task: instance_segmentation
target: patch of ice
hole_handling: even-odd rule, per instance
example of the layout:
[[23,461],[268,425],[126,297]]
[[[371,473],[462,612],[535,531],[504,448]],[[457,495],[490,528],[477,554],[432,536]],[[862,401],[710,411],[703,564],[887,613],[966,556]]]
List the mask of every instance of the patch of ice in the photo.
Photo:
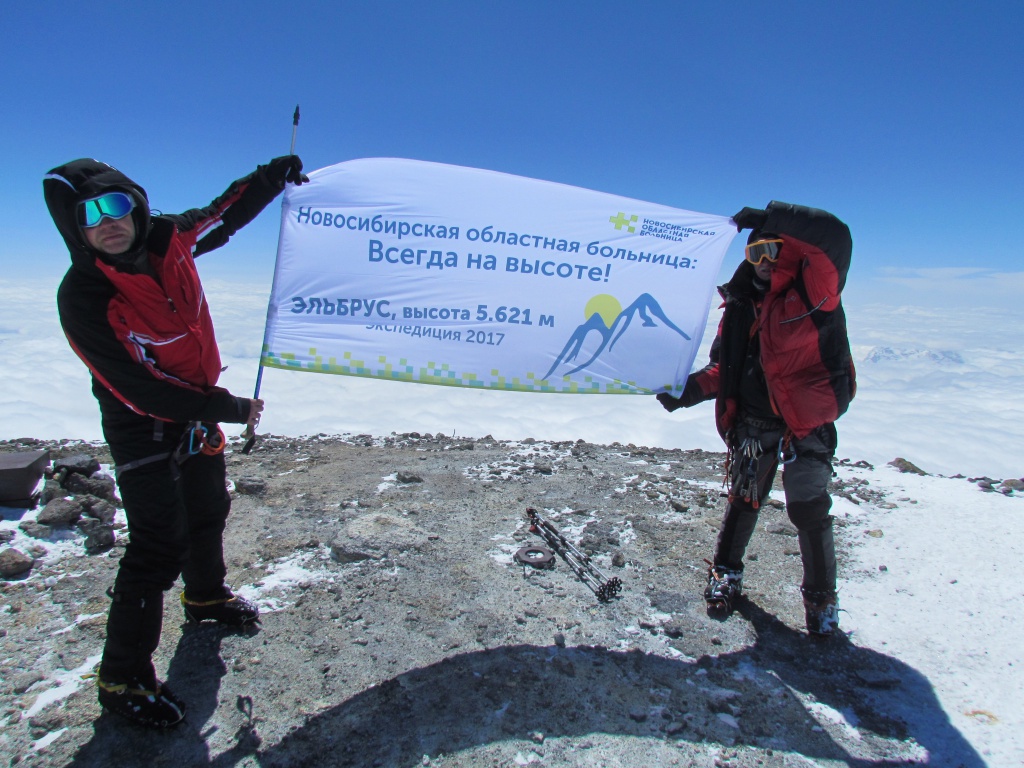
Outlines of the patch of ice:
[[53,636],[64,634],[71,631],[76,626],[86,621],[104,616],[104,613],[98,613],[94,614],[79,614],[73,623],[67,627],[51,632],[52,637]]
[[55,686],[39,694],[29,709],[22,713],[22,720],[32,717],[49,705],[62,700],[78,690],[83,685],[83,675],[91,673],[100,660],[102,655],[98,654],[87,658],[83,664],[71,671],[61,670],[56,673],[54,678]]
[[37,751],[48,746],[54,742],[69,729],[65,727],[55,731],[50,732],[41,738],[33,742],[32,747],[32,751]]

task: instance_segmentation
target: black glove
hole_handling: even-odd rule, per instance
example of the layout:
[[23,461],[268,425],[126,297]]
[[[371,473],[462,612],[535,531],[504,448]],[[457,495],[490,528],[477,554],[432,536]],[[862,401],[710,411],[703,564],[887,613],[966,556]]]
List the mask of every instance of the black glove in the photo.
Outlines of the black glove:
[[745,229],[752,229],[756,230],[762,228],[767,219],[767,210],[745,207],[731,218],[736,226],[738,231]]
[[665,391],[656,395],[656,398],[667,411],[672,412],[684,406],[680,398],[675,397]]
[[268,181],[280,189],[284,188],[286,183],[292,183],[298,185],[309,181],[308,177],[302,173],[302,160],[296,155],[286,155],[271,160],[265,167],[264,173]]

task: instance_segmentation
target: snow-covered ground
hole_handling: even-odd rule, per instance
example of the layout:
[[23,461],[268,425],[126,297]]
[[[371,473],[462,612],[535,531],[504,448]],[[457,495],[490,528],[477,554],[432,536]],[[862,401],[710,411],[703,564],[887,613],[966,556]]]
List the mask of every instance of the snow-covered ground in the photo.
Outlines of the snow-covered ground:
[[[852,534],[864,532],[842,583],[843,626],[857,643],[894,657],[920,672],[930,683],[953,725],[992,766],[1024,765],[1024,716],[1021,636],[1024,625],[1024,602],[1018,574],[1024,547],[1024,494],[983,493],[977,485],[953,474],[1001,479],[1024,476],[1024,454],[1016,440],[1024,415],[1024,359],[1019,350],[1022,313],[994,308],[924,310],[906,306],[861,304],[847,307],[859,378],[858,398],[840,424],[840,457],[871,462],[877,469],[860,473],[901,501],[892,511],[837,499],[836,514],[849,517]],[[428,432],[513,439],[526,437],[721,450],[709,404],[668,415],[649,397],[545,395],[485,392],[266,370],[261,393],[268,403],[261,430],[275,434]],[[54,309],[55,278],[6,282],[0,292],[0,438],[100,438],[98,413],[85,369],[66,346]],[[265,317],[266,287],[229,285],[211,280],[207,286],[226,366],[223,384],[239,394],[251,394]],[[938,477],[901,474],[885,464],[899,455]],[[843,467],[839,475],[854,478],[860,470]]]

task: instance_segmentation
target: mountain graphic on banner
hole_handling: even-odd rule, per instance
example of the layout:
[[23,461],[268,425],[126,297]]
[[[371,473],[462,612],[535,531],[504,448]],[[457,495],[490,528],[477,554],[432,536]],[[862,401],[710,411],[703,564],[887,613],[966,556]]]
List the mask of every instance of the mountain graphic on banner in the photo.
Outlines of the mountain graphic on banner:
[[[630,349],[639,334],[659,333],[663,335],[669,331],[669,338],[665,339],[666,349],[671,343],[671,334],[677,334],[687,341],[691,338],[669,319],[657,301],[649,293],[643,293],[627,307],[621,310],[610,324],[596,311],[582,324],[577,327],[543,378],[548,380],[561,368],[569,368],[560,372],[558,376],[570,376],[588,368],[600,360],[612,354],[617,345]],[[575,364],[578,359],[586,359],[582,364]]]

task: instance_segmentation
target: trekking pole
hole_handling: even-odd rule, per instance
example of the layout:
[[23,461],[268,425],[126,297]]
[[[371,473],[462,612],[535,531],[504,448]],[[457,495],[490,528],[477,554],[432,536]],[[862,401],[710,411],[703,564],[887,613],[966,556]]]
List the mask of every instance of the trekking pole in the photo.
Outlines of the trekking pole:
[[[260,360],[254,389],[253,400],[258,399],[260,391],[264,367],[262,363],[262,353],[267,341],[267,331],[269,327],[269,305],[268,308],[268,321],[265,325],[265,331],[260,353]],[[251,452],[256,440],[255,425],[251,426],[247,423],[241,434],[246,441],[241,450],[242,454],[247,455]],[[293,114],[293,126],[289,154],[294,156],[296,137],[300,116],[299,105],[297,104]],[[276,280],[276,265],[271,295],[274,296],[274,284]]]
[[299,106],[297,103],[293,116],[293,128],[289,154],[293,156],[295,147],[296,135],[300,117]]
[[581,581],[592,589],[600,602],[607,602],[618,595],[622,587],[622,581],[616,577],[608,578],[594,565],[589,556],[578,549],[561,534],[555,526],[540,516],[539,512],[533,508],[527,508],[527,514],[529,519],[531,532],[538,533],[569,566]]

